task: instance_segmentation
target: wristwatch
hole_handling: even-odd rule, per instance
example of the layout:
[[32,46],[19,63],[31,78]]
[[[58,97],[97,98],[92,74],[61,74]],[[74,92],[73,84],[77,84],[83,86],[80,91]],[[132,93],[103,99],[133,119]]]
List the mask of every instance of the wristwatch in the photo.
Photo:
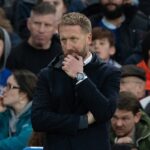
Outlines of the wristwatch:
[[85,73],[78,72],[75,78],[77,82],[77,83],[82,81],[86,79],[87,77]]

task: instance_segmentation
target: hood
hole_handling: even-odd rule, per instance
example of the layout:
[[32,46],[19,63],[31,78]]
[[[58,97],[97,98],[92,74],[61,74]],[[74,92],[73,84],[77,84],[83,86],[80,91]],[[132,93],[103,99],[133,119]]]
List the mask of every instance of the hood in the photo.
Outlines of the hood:
[[4,46],[3,54],[1,58],[0,59],[0,70],[4,69],[6,64],[7,58],[10,52],[11,48],[11,43],[9,35],[5,29],[1,27],[0,28],[0,32],[3,36]]

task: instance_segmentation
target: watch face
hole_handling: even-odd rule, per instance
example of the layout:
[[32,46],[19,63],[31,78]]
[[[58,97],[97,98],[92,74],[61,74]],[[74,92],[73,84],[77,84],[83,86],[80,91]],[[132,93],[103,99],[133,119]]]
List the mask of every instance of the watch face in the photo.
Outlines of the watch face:
[[84,73],[77,73],[77,75],[76,79],[79,80],[83,80],[84,78]]

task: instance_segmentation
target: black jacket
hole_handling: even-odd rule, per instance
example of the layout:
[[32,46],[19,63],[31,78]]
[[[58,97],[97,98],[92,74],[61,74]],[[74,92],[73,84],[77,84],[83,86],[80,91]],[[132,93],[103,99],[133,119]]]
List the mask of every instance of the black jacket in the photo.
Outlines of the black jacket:
[[148,16],[150,16],[150,1],[148,0],[139,0],[139,9],[143,12]]
[[[50,150],[109,150],[109,140],[108,133],[109,121],[113,114],[115,110],[116,106],[116,98],[117,98],[119,89],[120,71],[112,66],[106,64],[101,62],[95,54],[94,54],[91,62],[84,67],[84,71],[87,75],[89,77],[77,85],[76,86],[74,79],[70,78],[61,68],[62,64],[59,62],[63,62],[58,58],[46,68],[39,74],[39,80],[33,101],[32,114],[32,121],[33,127],[35,131],[41,131],[46,133],[45,149]],[[86,128],[80,130],[79,124],[81,120],[81,116],[85,115],[89,111],[91,111],[96,121],[94,124],[90,125]]]
[[21,44],[14,48],[12,50],[7,60],[7,68],[11,69],[9,70],[18,69],[25,69],[29,70],[34,73],[37,74],[38,74],[40,70],[48,65],[55,57],[61,53],[62,53],[62,48],[59,39],[57,35],[54,35],[52,39],[52,41],[51,46],[47,49],[37,49],[32,46],[26,41],[22,42]]

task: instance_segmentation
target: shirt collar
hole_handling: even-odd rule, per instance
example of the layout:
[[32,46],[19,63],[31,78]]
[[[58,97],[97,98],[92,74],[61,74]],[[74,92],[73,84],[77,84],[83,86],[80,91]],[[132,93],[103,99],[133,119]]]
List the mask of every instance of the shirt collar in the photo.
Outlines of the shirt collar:
[[[118,27],[108,21],[107,20],[104,16],[102,19],[102,23],[109,29],[114,30],[118,28]],[[121,19],[122,19],[122,22],[124,22],[125,18],[124,14]]]
[[84,66],[91,62],[92,58],[92,53],[90,53],[90,54],[84,61]]

